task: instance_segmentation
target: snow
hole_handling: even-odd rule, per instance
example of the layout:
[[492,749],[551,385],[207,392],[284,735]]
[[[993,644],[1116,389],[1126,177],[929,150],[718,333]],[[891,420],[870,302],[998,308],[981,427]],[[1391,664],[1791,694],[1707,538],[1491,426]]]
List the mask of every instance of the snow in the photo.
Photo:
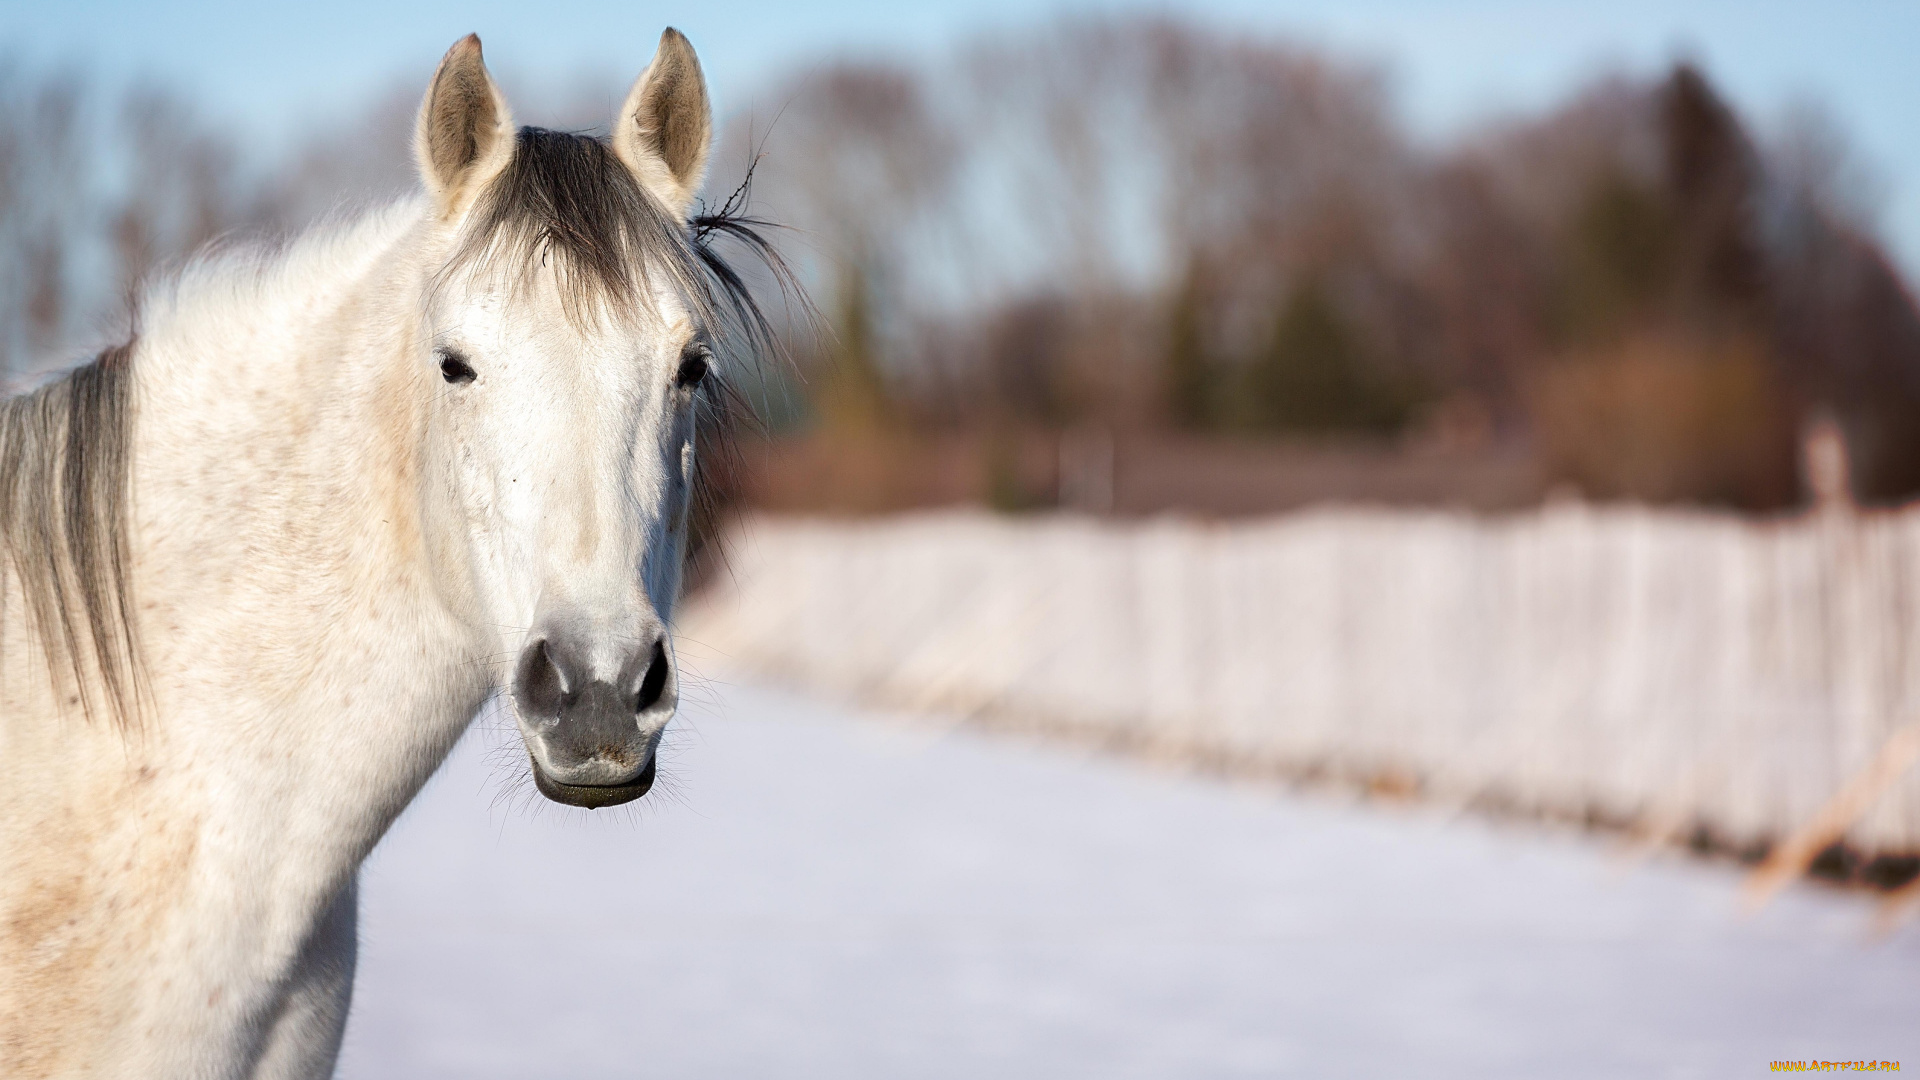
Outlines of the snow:
[[897,717],[878,717],[765,687],[716,686],[677,720],[660,790],[636,813],[575,811],[536,801],[510,734],[485,724],[466,740],[370,860],[362,879],[361,966],[340,1074],[343,1078],[804,1077],[1752,1076],[1777,1059],[1920,1061],[1920,925],[1876,938],[1865,897],[1798,885],[1754,918],[1739,914],[1737,870],[1673,855],[1630,864],[1595,836],[1183,776],[1142,764]]

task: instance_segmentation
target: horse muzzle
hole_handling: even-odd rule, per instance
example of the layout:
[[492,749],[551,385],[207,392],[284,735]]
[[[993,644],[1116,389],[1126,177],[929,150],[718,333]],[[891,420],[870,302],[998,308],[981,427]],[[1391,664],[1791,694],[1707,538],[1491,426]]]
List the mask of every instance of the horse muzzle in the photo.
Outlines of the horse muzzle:
[[655,778],[657,745],[677,702],[677,684],[663,633],[648,647],[622,659],[612,679],[596,674],[585,660],[586,650],[560,633],[534,638],[524,649],[513,680],[512,695],[539,791],[553,801],[593,809],[634,801],[647,793]]

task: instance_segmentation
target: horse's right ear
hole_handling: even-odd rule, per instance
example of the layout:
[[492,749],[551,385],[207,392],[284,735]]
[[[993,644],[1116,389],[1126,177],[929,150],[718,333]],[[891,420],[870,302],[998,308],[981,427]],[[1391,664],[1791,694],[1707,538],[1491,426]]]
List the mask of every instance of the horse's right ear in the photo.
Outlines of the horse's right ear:
[[425,185],[444,213],[455,214],[467,208],[474,194],[506,165],[514,146],[512,119],[505,100],[485,67],[479,37],[471,34],[451,46],[438,67],[419,114],[415,140],[416,159]]

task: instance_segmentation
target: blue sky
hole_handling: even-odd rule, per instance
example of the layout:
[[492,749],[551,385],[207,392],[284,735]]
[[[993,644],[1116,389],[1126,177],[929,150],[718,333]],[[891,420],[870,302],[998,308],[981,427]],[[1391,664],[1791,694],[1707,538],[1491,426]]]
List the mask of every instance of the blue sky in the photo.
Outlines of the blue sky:
[[571,73],[639,70],[664,24],[684,29],[700,51],[721,109],[772,78],[834,54],[881,55],[909,61],[984,29],[1017,29],[1064,13],[1127,10],[1177,13],[1248,33],[1295,38],[1382,64],[1390,72],[1400,115],[1417,136],[1436,141],[1488,117],[1539,110],[1607,69],[1650,73],[1682,54],[1699,59],[1753,122],[1765,127],[1796,99],[1820,101],[1837,117],[1883,185],[1883,229],[1911,277],[1920,266],[1920,5],[1879,0],[1784,3],[1766,0],[1682,4],[1632,0],[1577,4],[1483,0],[1443,3],[1414,0],[1174,0],[1163,3],[1018,3],[1013,0],[856,0],[814,5],[753,0],[615,4],[596,0],[344,0],[280,3],[186,0],[176,3],[0,0],[0,44],[37,61],[83,60],[123,75],[154,75],[185,90],[270,149],[283,148],[302,125],[338,119],[402,76],[424,80],[446,45],[468,31],[481,33],[494,68],[563,83]]

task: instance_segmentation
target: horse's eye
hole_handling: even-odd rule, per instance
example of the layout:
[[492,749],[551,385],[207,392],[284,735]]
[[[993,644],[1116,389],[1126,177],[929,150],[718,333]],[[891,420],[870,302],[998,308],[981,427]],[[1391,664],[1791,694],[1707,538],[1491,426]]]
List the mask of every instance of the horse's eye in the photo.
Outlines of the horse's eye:
[[459,353],[444,348],[437,350],[440,360],[440,370],[446,382],[453,384],[467,384],[477,379],[477,373]]
[[698,385],[706,376],[708,369],[708,351],[703,347],[686,350],[676,373],[675,383],[678,388],[690,388]]

